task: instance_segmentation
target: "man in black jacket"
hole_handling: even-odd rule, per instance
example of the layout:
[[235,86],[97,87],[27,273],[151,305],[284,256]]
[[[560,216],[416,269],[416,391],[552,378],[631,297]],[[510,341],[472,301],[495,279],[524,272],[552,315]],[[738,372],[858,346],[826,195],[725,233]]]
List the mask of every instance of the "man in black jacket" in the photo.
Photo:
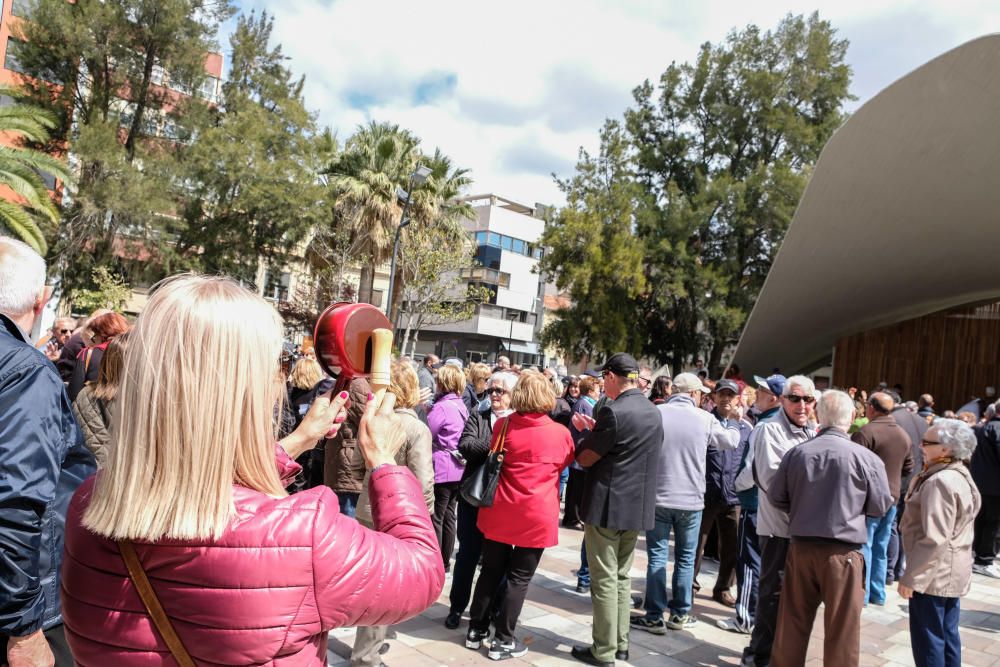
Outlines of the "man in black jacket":
[[590,430],[581,443],[577,462],[587,470],[581,514],[585,525],[585,541],[590,570],[593,611],[593,645],[572,647],[572,656],[578,660],[593,665],[613,665],[614,660],[628,660],[629,617],[632,600],[629,574],[639,533],[653,528],[655,520],[656,477],[663,434],[660,412],[635,386],[640,371],[637,361],[627,353],[616,353],[609,358],[602,369],[607,397],[612,400],[596,411],[596,419],[578,413],[573,416],[573,425],[580,431]]
[[0,596],[0,660],[12,667],[22,667],[47,664],[73,665],[63,631],[59,597],[59,572],[62,559],[65,515],[69,500],[79,484],[97,468],[93,457],[84,445],[66,391],[54,365],[28,342],[28,336],[52,292],[45,285],[45,264],[41,257],[21,242],[0,235],[0,363],[0,481]]
[[994,578],[1000,578],[1000,570],[994,562],[997,555],[1000,539],[1000,413],[1000,401],[994,405],[994,416],[986,423],[976,429],[977,445],[971,460],[970,470],[982,497],[982,506],[975,520],[973,549],[975,558],[973,572]]

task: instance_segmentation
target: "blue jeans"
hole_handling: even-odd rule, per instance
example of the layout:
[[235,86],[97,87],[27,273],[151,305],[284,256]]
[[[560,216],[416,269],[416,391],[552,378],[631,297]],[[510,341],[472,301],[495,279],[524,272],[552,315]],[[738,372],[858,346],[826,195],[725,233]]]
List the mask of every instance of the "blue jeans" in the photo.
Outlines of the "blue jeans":
[[578,585],[588,587],[591,585],[591,581],[589,569],[589,565],[586,550],[586,542],[584,539],[581,543],[581,565],[577,573]]
[[[646,533],[646,543],[648,559],[646,589],[644,605],[647,619],[654,621],[662,620],[665,609],[669,607],[671,615],[685,616],[691,609],[693,598],[694,565],[700,530],[702,511],[682,510],[663,507],[657,507],[655,511],[655,527]],[[671,589],[671,598],[668,605],[666,589],[666,566],[668,558],[668,545],[671,529],[674,533],[674,567]]]
[[564,499],[565,495],[565,489],[567,485],[569,477],[569,468],[568,466],[561,471],[558,482],[559,488],[559,496],[560,500]]
[[866,564],[864,601],[883,605],[886,597],[885,589],[888,561],[887,555],[889,542],[897,508],[894,504],[882,518],[867,518],[868,542],[862,550]]
[[354,493],[342,492],[337,494],[341,513],[353,519],[355,516],[356,508],[360,495],[359,493]]
[[909,604],[909,620],[912,648],[915,665],[919,667],[961,667],[961,643],[959,634],[960,598],[948,598],[921,594],[914,592]]

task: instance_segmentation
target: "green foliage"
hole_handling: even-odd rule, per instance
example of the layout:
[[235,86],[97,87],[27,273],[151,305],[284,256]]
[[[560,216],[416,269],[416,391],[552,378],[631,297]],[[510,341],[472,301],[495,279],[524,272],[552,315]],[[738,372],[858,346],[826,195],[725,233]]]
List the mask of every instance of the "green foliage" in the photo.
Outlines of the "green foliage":
[[[847,42],[815,14],[807,18],[789,15],[771,32],[752,26],[730,33],[721,45],[704,44],[695,63],[671,64],[655,86],[648,81],[634,90],[635,106],[624,113],[624,133],[604,131],[601,152],[616,155],[621,168],[602,171],[607,187],[602,191],[587,186],[593,167],[583,160],[567,192],[594,197],[581,208],[570,199],[571,214],[561,213],[554,230],[547,233],[554,250],[545,263],[561,285],[600,304],[606,291],[615,297],[596,307],[575,305],[547,329],[546,337],[575,356],[595,351],[630,350],[678,367],[705,353],[713,374],[721,371],[723,353],[736,342],[790,222],[810,172],[824,144],[844,119],[842,105],[849,97],[850,70],[845,61]],[[632,187],[640,190],[631,196],[631,228],[624,234],[624,218],[616,229],[641,247],[638,256],[609,270],[599,266],[605,252],[573,215],[590,215],[595,223]],[[599,272],[641,270],[645,286],[623,294],[621,281]],[[557,227],[574,221],[582,236],[560,234]],[[566,264],[590,264],[584,270]],[[600,332],[610,325],[612,334]],[[617,207],[623,217],[627,208]]]
[[100,308],[105,308],[115,311],[120,311],[127,303],[131,295],[131,289],[122,277],[113,273],[105,266],[94,268],[91,275],[93,288],[79,288],[69,292],[69,299],[74,312],[90,313]]
[[[0,198],[0,231],[7,232],[22,240],[44,256],[48,247],[46,236],[54,232],[59,219],[59,212],[40,174],[45,172],[65,182],[71,181],[71,176],[64,162],[35,147],[48,141],[50,131],[56,124],[56,118],[49,111],[33,105],[18,103],[0,108],[0,132],[12,145],[0,146],[0,185],[7,187],[16,199]],[[20,92],[6,85],[0,85],[0,95],[19,97]]]

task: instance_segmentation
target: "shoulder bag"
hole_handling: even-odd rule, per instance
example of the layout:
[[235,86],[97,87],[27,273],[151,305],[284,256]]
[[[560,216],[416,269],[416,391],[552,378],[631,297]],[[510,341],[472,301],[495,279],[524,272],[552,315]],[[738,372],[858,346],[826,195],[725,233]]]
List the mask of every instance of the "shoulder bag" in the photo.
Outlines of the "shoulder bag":
[[181,641],[150,583],[131,541],[121,539],[118,543],[120,552],[128,570],[131,581],[136,588],[142,600],[144,606],[151,617],[157,629],[167,645],[173,657],[181,667],[197,667],[195,663]]
[[461,484],[460,491],[462,498],[471,505],[475,507],[488,507],[492,506],[499,480],[504,457],[504,443],[508,425],[510,420],[509,416],[504,418],[496,443],[491,449],[486,461],[482,464]]

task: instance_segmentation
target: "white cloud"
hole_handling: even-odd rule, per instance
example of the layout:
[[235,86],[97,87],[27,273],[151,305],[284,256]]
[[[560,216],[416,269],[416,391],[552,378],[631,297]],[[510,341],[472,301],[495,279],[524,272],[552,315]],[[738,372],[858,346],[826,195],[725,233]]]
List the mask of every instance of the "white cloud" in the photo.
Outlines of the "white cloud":
[[[493,191],[518,200],[561,203],[562,197],[548,173],[554,170],[568,177],[580,146],[593,150],[604,117],[619,117],[631,101],[631,90],[646,78],[656,79],[671,61],[693,60],[701,43],[722,41],[728,31],[752,23],[770,29],[787,13],[810,13],[817,4],[796,0],[785,4],[700,0],[662,2],[631,0],[576,0],[569,2],[512,0],[502,3],[450,0],[419,3],[383,0],[284,0],[280,3],[242,0],[243,10],[266,10],[275,17],[274,41],[280,42],[294,72],[307,75],[306,102],[344,140],[367,119],[393,121],[416,132],[429,150],[437,146],[473,172],[476,192]],[[892,0],[823,2],[818,11],[853,43],[847,58],[855,70],[854,92],[862,102],[895,79],[947,49],[1000,26],[1000,6],[988,0],[959,0],[947,3]]]

